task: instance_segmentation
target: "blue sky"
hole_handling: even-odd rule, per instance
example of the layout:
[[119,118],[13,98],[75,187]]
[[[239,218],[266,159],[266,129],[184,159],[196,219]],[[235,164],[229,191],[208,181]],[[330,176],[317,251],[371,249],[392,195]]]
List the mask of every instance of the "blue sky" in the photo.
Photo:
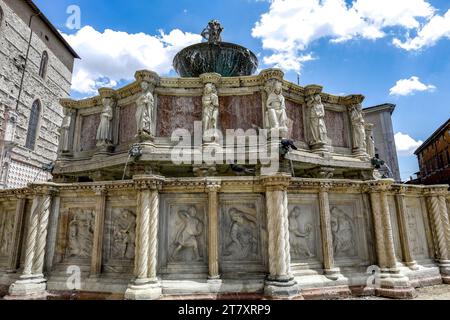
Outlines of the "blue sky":
[[[217,1],[191,0],[57,0],[34,0],[60,31],[67,35],[69,41],[84,59],[77,64],[74,76],[73,97],[80,98],[94,94],[96,87],[103,85],[122,85],[131,80],[136,69],[149,68],[163,74],[175,76],[171,68],[172,57],[182,47],[199,41],[198,35],[211,18],[219,19],[225,27],[224,40],[244,45],[259,55],[261,68],[278,66],[285,70],[287,79],[295,82],[300,72],[300,85],[321,84],[326,92],[337,94],[361,93],[366,96],[365,107],[388,102],[396,104],[397,108],[393,116],[394,130],[397,134],[401,175],[405,180],[418,170],[417,159],[410,153],[450,117],[450,2],[446,0],[313,0],[277,0],[273,1],[253,0],[221,0]],[[67,29],[66,22],[69,16],[66,11],[69,5],[77,5],[81,10],[81,30]]]

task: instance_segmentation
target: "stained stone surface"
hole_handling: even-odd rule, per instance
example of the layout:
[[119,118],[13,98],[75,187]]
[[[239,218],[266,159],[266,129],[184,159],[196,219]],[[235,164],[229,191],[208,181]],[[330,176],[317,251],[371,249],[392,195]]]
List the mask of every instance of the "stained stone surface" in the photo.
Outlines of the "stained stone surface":
[[350,146],[348,138],[348,133],[347,128],[345,124],[345,118],[346,114],[342,112],[338,112],[330,110],[327,110],[325,116],[325,120],[328,131],[328,136],[330,137],[332,146],[339,147],[343,147],[347,148]]
[[125,106],[120,109],[120,119],[123,121],[120,121],[119,136],[119,144],[128,143],[133,140],[136,134],[136,123],[135,116],[136,110],[136,106],[134,103]]
[[288,118],[288,127],[289,131],[288,134],[293,140],[298,141],[305,141],[304,123],[303,110],[303,105],[299,104],[287,99],[286,102],[286,110]]
[[81,125],[80,144],[80,151],[88,151],[96,148],[96,137],[98,126],[100,122],[100,114],[92,114],[94,115],[83,116]]
[[175,69],[181,77],[197,77],[205,73],[217,73],[225,77],[242,76],[248,76],[253,74],[256,70],[258,66],[258,60],[254,54],[249,50],[241,46],[235,44],[222,42],[216,43],[201,43],[190,46],[182,50],[175,56],[173,65]]
[[219,119],[222,130],[231,129],[241,129],[245,130],[252,129],[254,125],[259,127],[263,127],[263,122],[261,110],[262,99],[260,93],[256,93],[251,95],[237,96],[228,96],[220,97],[220,107],[219,105],[220,113]]
[[182,128],[187,130],[192,134],[194,130],[194,121],[202,121],[202,98],[197,96],[192,97],[184,96],[168,96],[160,95],[158,98],[158,105],[157,109],[158,114],[157,119],[157,135],[163,137],[170,137],[174,130]]

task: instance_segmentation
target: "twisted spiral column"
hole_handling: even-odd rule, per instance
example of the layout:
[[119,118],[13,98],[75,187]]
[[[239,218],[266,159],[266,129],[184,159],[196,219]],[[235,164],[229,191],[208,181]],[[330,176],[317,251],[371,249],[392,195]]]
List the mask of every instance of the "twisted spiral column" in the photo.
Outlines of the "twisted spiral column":
[[385,249],[383,231],[383,226],[381,210],[380,201],[380,193],[376,192],[371,192],[370,195],[371,205],[374,224],[376,244],[376,248],[378,261],[378,265],[382,268],[387,268],[387,263],[385,253]]
[[400,234],[400,238],[402,249],[403,258],[406,264],[411,268],[417,268],[417,263],[414,259],[410,244],[411,242],[408,228],[408,224],[407,209],[405,199],[405,193],[400,193],[395,195]]
[[36,196],[33,201],[32,208],[29,219],[28,223],[27,238],[25,253],[24,268],[22,277],[31,277],[33,269],[33,264],[35,252],[35,248],[37,239],[37,235],[39,226],[39,215],[41,203],[40,196]]
[[319,203],[320,219],[321,235],[323,254],[323,262],[325,271],[330,271],[335,268],[334,258],[333,241],[331,227],[331,219],[328,190],[322,188],[319,193]]
[[434,230],[438,248],[439,258],[441,260],[448,260],[448,252],[446,234],[444,230],[444,225],[442,224],[439,199],[435,195],[431,195],[427,197],[429,211],[433,221]]
[[[446,199],[443,195],[439,195],[438,199],[442,224],[444,230],[445,238],[446,238],[447,250],[450,250],[450,226],[449,217],[447,209]],[[450,257],[450,253],[449,251],[449,256],[446,258],[449,259]]]
[[390,217],[390,210],[386,192],[380,192],[382,212],[382,217],[384,233],[385,246],[387,267],[393,271],[396,271],[396,267],[397,261],[395,253],[392,227]]
[[159,204],[159,194],[157,190],[151,190],[149,196],[149,204],[150,208],[148,216],[149,223],[148,230],[149,243],[148,250],[148,275],[149,279],[153,282],[157,280],[157,261],[158,239],[158,226]]
[[138,194],[138,204],[137,221],[136,244],[135,271],[135,275],[137,279],[137,282],[145,281],[147,279],[148,271],[148,261],[149,239],[150,206],[150,192],[147,190],[141,190]]
[[51,199],[52,199],[51,195],[47,194],[40,197],[40,205],[38,206],[39,210],[38,212],[39,220],[37,232],[36,248],[35,250],[33,266],[32,271],[34,275],[42,275],[43,271],[45,252],[46,245],[47,241],[47,237],[48,225],[50,213]]

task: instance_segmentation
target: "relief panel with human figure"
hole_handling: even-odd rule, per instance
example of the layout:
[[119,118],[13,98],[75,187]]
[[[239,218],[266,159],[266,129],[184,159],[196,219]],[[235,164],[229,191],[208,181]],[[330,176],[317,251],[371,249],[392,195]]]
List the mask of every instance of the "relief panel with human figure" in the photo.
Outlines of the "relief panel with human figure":
[[291,252],[291,261],[301,261],[317,259],[319,255],[319,242],[320,244],[317,216],[318,218],[317,209],[313,204],[300,203],[296,203],[289,206],[289,229]]

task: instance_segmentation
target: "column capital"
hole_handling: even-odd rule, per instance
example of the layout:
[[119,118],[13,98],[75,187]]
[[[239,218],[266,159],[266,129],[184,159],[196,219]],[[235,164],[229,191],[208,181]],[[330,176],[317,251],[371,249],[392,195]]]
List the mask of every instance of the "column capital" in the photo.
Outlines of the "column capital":
[[436,185],[434,186],[428,186],[423,189],[423,191],[424,195],[432,197],[435,196],[447,196],[449,195],[449,191],[448,190],[449,186],[447,185]]
[[29,187],[32,191],[31,191],[33,195],[38,196],[53,196],[59,192],[58,188],[53,184],[30,184]]
[[134,175],[133,180],[135,184],[135,189],[140,190],[161,190],[164,181],[164,177],[160,176],[152,175],[143,175],[141,176],[135,176]]
[[333,183],[331,182],[320,182],[319,185],[319,192],[328,192],[332,189],[333,185]]
[[290,175],[284,174],[278,174],[280,175],[266,176],[261,177],[261,181],[268,191],[275,190],[281,190],[279,191],[287,190],[291,182],[292,178]]
[[385,192],[391,190],[393,183],[394,185],[394,180],[390,179],[385,179],[383,180],[371,181],[367,183],[367,191],[370,193],[376,193]]
[[106,187],[104,186],[93,186],[92,189],[96,196],[102,196],[106,195],[107,191]]
[[206,182],[205,188],[207,192],[216,192],[220,191],[221,187],[221,180],[213,179],[207,179]]

